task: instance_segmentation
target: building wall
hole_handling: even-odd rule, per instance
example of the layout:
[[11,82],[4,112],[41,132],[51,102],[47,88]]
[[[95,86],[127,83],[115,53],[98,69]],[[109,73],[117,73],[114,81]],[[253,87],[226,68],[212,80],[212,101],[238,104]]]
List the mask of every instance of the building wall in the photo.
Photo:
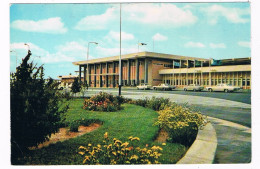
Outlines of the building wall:
[[211,72],[211,77],[210,79],[210,74],[209,72],[191,73],[185,74],[187,73],[175,74],[168,74],[162,75],[163,77],[163,82],[171,84],[181,88],[182,87],[186,85],[193,84],[197,84],[201,85],[205,87],[210,85],[214,86],[218,84],[223,83],[232,84],[232,85],[241,87],[245,89],[250,89],[251,87],[251,71],[238,71],[236,72]]
[[[205,61],[200,63],[202,65],[195,65],[196,61],[192,60],[176,60],[153,58],[145,57],[147,58],[139,58],[139,83],[137,84],[136,77],[136,65],[137,59],[122,60],[122,86],[133,86],[140,84],[145,82],[146,73],[148,77],[148,84],[153,85],[151,86],[157,85],[160,83],[168,83],[174,85],[178,87],[182,87],[189,84],[199,84],[205,86],[216,85],[220,83],[228,83],[233,85],[240,86],[247,89],[251,87],[251,65],[239,65],[217,66],[210,66],[209,64],[205,64]],[[119,65],[118,61],[104,63],[100,64],[100,63],[95,64],[96,70],[95,74],[94,64],[90,64],[91,87],[118,87],[119,79]],[[181,66],[173,66],[174,62],[179,62]],[[148,65],[148,73],[145,69],[145,63],[149,64]],[[106,67],[106,63],[108,67],[108,73]],[[130,68],[128,66],[128,61],[130,64]],[[130,70],[130,75],[128,72],[129,68]],[[102,72],[99,71],[102,69]],[[107,76],[108,80],[106,81]]]

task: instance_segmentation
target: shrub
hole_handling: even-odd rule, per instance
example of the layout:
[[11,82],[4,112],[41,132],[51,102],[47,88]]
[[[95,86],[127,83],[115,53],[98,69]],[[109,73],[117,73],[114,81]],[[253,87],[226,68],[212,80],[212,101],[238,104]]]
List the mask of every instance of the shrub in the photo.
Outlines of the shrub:
[[81,91],[81,82],[78,76],[76,79],[75,77],[73,84],[72,82],[71,92],[75,94]]
[[121,109],[121,105],[124,101],[124,98],[121,96],[113,96],[112,94],[104,93],[106,92],[101,92],[98,94],[93,96],[89,99],[85,99],[83,109],[87,110],[100,111],[104,111],[111,112],[116,111]]
[[129,101],[130,104],[133,104],[138,105],[143,107],[147,107],[152,109],[156,111],[164,109],[164,107],[169,105],[170,104],[170,100],[167,98],[162,98],[164,97],[157,98],[153,96],[151,99],[147,98],[147,97],[144,99],[138,99],[133,101]]
[[141,148],[137,145],[140,140],[138,137],[134,137],[130,136],[129,138],[129,142],[123,142],[115,138],[112,140],[109,139],[107,131],[104,135],[103,145],[98,144],[95,146],[91,144],[88,144],[88,146],[81,146],[79,147],[79,151],[78,153],[83,156],[83,164],[159,164],[158,158],[162,155],[161,154],[162,148],[158,146],[154,146],[150,148],[146,147],[145,148]]
[[192,112],[189,108],[181,106],[182,105],[172,104],[171,106],[167,107],[163,110],[159,111],[159,114],[158,119],[155,123],[155,125],[157,125],[161,128],[165,129],[168,132],[169,136],[169,141],[174,142],[180,143],[186,146],[190,146],[192,144],[196,137],[199,127],[206,124],[207,122],[205,116],[197,112]]
[[169,98],[162,98],[164,97],[157,98],[153,96],[148,102],[147,107],[148,107],[156,111],[158,111],[164,109],[164,107],[169,105],[170,101]]
[[48,136],[58,131],[59,126],[62,114],[68,110],[68,106],[61,107],[62,101],[60,97],[59,93],[57,89],[58,83],[55,83],[54,80],[50,79],[48,81],[44,79],[44,69],[41,65],[38,69],[32,62],[28,64],[31,54],[29,50],[27,56],[23,59],[21,64],[17,67],[16,72],[11,74],[10,84],[11,104],[11,148],[12,162],[14,165],[16,159],[23,154],[22,152],[28,151],[28,147],[36,146],[41,143],[48,139]]
[[68,121],[63,123],[63,127],[69,127],[69,130],[72,132],[78,132],[78,129],[80,125],[84,126],[88,126],[93,123],[97,123],[102,124],[103,122],[97,119],[85,119],[83,118],[81,119]]

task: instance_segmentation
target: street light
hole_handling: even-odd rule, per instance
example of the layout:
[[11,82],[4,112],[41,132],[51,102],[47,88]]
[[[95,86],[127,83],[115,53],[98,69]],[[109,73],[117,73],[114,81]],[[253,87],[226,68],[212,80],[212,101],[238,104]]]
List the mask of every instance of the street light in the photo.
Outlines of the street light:
[[[98,45],[98,43],[96,42],[88,42],[88,46],[87,55],[87,70],[88,68],[87,73],[87,80],[88,78],[87,83],[87,88],[88,90],[89,82],[89,70],[88,72],[89,68],[88,66],[89,52],[89,45],[92,43]],[[85,75],[84,74],[84,76],[85,76]]]
[[26,43],[23,45],[28,46],[28,50],[30,50],[30,48],[29,44]]
[[122,23],[121,18],[121,2],[120,5],[120,48],[119,63],[119,87],[118,85],[119,89],[119,96],[121,96],[121,85],[122,73],[121,70],[122,72],[121,58],[121,23],[122,25],[121,21]]
[[138,54],[139,52],[139,46],[143,46],[148,44],[145,43],[139,43],[139,40],[138,43]]

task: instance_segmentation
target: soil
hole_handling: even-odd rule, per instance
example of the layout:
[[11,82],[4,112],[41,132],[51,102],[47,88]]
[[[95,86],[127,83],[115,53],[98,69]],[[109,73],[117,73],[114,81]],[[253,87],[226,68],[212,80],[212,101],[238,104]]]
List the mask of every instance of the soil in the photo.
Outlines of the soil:
[[54,134],[51,134],[48,141],[46,141],[43,143],[38,145],[38,147],[33,147],[29,148],[30,150],[39,149],[43,147],[46,147],[50,145],[50,144],[54,144],[60,141],[68,140],[69,139],[79,136],[83,135],[83,134],[91,132],[95,130],[101,126],[102,125],[97,123],[93,123],[88,126],[79,126],[78,131],[79,132],[70,132],[68,127],[66,128],[60,128],[58,132]]
[[163,129],[161,129],[158,134],[157,138],[155,140],[156,142],[165,143],[168,137],[168,133]]

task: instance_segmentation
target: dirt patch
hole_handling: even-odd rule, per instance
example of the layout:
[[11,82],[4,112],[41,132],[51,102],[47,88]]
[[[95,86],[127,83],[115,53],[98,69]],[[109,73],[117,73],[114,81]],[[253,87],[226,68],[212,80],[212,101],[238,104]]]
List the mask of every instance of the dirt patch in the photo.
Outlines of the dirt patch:
[[161,129],[158,134],[157,139],[156,137],[155,142],[165,143],[168,138],[169,137],[167,132],[163,129]]
[[47,147],[49,144],[53,144],[60,141],[68,140],[68,139],[83,135],[83,134],[91,132],[95,130],[101,126],[102,125],[97,123],[93,123],[88,126],[79,126],[78,131],[79,132],[70,132],[68,127],[66,128],[60,128],[58,132],[54,134],[51,134],[48,141],[46,141],[43,143],[38,145],[38,147],[31,147],[29,148],[30,150],[39,149],[43,147]]

